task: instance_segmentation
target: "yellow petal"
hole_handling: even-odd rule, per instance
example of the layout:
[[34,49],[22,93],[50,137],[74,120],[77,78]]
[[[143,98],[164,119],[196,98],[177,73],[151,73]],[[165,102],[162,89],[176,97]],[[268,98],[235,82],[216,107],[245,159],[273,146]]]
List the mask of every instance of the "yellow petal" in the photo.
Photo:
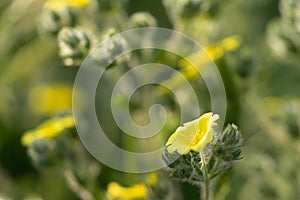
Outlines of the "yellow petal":
[[108,186],[107,193],[107,197],[108,195],[109,199],[122,199],[126,200],[141,199],[145,199],[147,195],[147,187],[143,184],[136,184],[130,187],[124,187],[115,182],[111,182]]
[[202,150],[208,143],[212,142],[214,133],[213,129],[210,129],[202,139],[202,140],[199,141],[196,145],[192,146],[191,145],[191,150],[198,152]]
[[25,146],[27,146],[35,140],[45,138],[53,138],[60,134],[64,129],[70,128],[74,126],[74,120],[72,116],[68,115],[68,116],[57,118],[51,119],[43,123],[36,128],[32,130],[25,132],[21,139],[21,143]]
[[168,152],[172,153],[172,152],[176,151],[182,155],[187,154],[190,150],[199,151],[203,149],[209,143],[213,140],[214,133],[213,126],[217,126],[216,122],[220,116],[211,112],[204,114],[199,118],[187,123],[183,124],[183,127],[179,127],[170,137],[166,144]]
[[170,138],[167,143],[169,145],[167,148],[168,152],[173,152],[177,150],[179,154],[187,154],[189,151],[188,147],[194,137],[194,135],[197,130],[199,119],[197,119],[190,122],[183,124],[183,127],[179,127],[175,132]]
[[50,10],[59,11],[60,11],[66,8],[67,7],[83,7],[87,5],[90,1],[91,0],[48,0],[44,5],[45,8]]

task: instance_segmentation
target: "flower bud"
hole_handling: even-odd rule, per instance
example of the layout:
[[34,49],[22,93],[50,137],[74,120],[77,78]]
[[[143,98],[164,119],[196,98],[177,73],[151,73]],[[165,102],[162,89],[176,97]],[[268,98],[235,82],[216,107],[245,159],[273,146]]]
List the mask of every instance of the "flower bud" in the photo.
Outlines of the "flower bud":
[[57,35],[60,30],[64,27],[68,26],[71,27],[75,25],[76,23],[77,17],[75,11],[71,8],[65,7],[67,8],[65,8],[61,10],[53,10],[45,9],[41,17],[41,32],[52,33],[50,34]]
[[183,3],[183,9],[181,15],[183,17],[190,17],[194,15],[195,14],[200,11],[201,5],[203,4],[203,0],[189,0],[187,1],[182,1]]
[[156,26],[156,19],[150,14],[146,12],[137,12],[130,17],[129,22],[129,27],[134,28],[152,27]]
[[129,61],[130,57],[130,54],[128,54],[124,55],[116,60],[114,60],[114,58],[122,54],[129,47],[127,41],[120,34],[116,35],[115,36],[116,32],[114,29],[110,29],[104,34],[103,38],[103,42],[101,46],[101,48],[95,50],[98,51],[95,55],[100,55],[98,56],[93,58],[99,67],[101,67],[105,68],[110,65],[112,66],[125,64]]
[[233,124],[229,124],[222,132],[213,148],[213,154],[217,157],[225,161],[229,161],[238,160],[242,159],[242,142],[241,135],[239,131],[237,126]]
[[32,161],[34,166],[39,169],[40,169],[57,165],[58,163],[62,162],[68,153],[68,149],[67,144],[65,140],[58,139],[58,140],[51,139],[47,139],[43,138],[44,139],[38,139],[32,142],[28,147],[28,154]]
[[51,140],[47,139],[38,139],[40,140],[35,140],[34,142],[30,144],[28,149],[28,153],[33,163],[36,168],[41,168],[49,166],[53,164],[53,157],[54,159],[53,151],[55,147],[55,142]]
[[63,28],[59,33],[58,37],[59,47],[60,48],[59,53],[60,56],[63,60],[65,65],[68,66],[80,65],[81,62],[89,52],[89,51],[91,47],[91,40],[89,36],[83,31],[75,28]]
[[299,42],[300,38],[300,14],[299,16],[300,10],[300,2],[297,0],[282,0],[280,6],[281,18],[271,23],[268,28],[268,42],[275,55],[283,58],[293,55],[297,56],[300,50],[300,46]]

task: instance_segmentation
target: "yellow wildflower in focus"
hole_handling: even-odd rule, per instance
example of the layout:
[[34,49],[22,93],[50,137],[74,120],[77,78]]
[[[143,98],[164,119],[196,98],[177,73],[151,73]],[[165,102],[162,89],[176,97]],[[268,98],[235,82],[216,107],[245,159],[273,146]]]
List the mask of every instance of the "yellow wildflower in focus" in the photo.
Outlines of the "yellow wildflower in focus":
[[37,139],[48,138],[53,138],[60,134],[62,131],[68,128],[74,127],[74,121],[73,116],[69,115],[67,116],[54,118],[47,121],[38,126],[36,129],[25,132],[21,139],[21,143],[25,146],[27,146]]
[[35,113],[40,114],[49,114],[51,115],[71,110],[72,104],[72,87],[68,87],[70,86],[55,84],[57,85],[41,85],[34,88],[30,91],[28,99],[28,103],[30,107]]
[[146,199],[147,195],[147,187],[143,184],[136,184],[130,187],[124,187],[115,182],[111,182],[108,186],[107,193],[108,198],[112,200],[120,199],[125,200],[142,199]]
[[171,153],[175,151],[182,155],[186,154],[192,150],[198,152],[205,148],[205,146],[213,140],[214,135],[214,131],[213,127],[217,125],[216,121],[219,119],[219,115],[211,113],[202,114],[204,115],[200,116],[201,117],[190,122],[183,124],[183,127],[180,127],[171,135],[166,144],[168,152]]
[[62,10],[67,7],[83,7],[87,5],[90,1],[91,0],[47,0],[45,4],[44,5],[45,8],[51,10],[58,11]]

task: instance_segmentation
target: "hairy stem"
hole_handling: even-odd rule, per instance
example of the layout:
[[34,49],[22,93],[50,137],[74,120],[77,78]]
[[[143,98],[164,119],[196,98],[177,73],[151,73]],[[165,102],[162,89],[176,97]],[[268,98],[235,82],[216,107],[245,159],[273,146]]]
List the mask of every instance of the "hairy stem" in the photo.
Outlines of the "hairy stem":
[[87,190],[79,183],[78,182],[74,174],[71,170],[67,170],[64,172],[64,176],[69,187],[81,200],[95,200],[95,199],[91,193]]
[[200,155],[202,164],[202,168],[204,176],[204,191],[203,189],[202,194],[200,191],[201,197],[204,200],[209,200],[210,198],[210,183],[207,170],[206,163],[203,151],[200,151]]

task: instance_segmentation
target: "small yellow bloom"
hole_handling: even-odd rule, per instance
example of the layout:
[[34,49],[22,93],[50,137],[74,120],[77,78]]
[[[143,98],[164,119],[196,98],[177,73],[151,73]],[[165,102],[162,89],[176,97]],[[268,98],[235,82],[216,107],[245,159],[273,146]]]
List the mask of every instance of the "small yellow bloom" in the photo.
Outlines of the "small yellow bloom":
[[182,155],[187,154],[191,150],[199,152],[209,143],[213,140],[214,135],[214,131],[213,127],[217,125],[216,121],[219,119],[219,115],[211,113],[202,114],[204,115],[200,116],[201,117],[190,122],[183,124],[183,127],[180,127],[171,135],[166,144],[168,152],[172,153],[172,152],[176,151]]
[[33,111],[38,114],[49,114],[51,115],[71,110],[72,104],[72,87],[65,85],[56,84],[54,85],[40,85],[32,89],[29,94],[28,98],[28,102],[29,106],[32,110]]
[[147,180],[147,184],[149,184],[151,186],[156,186],[158,182],[158,178],[157,174],[153,172],[154,173],[150,173],[148,179]]
[[[179,60],[178,65],[179,65],[181,74],[185,76],[186,78],[191,80],[197,78],[199,74],[199,69],[204,66],[213,62],[220,58],[227,52],[234,51],[238,49],[241,44],[242,40],[240,36],[236,35],[232,35],[232,36],[225,38],[216,44],[207,46],[203,49],[188,56],[184,59]],[[175,74],[167,80],[162,83],[168,86],[168,88],[173,89],[179,87],[184,81],[177,75],[179,74]],[[159,87],[160,92],[164,93],[168,93],[169,91],[162,87]]]
[[91,0],[48,0],[44,5],[45,8],[51,10],[58,11],[62,10],[67,7],[83,7],[87,5],[90,1]]
[[194,69],[203,66],[212,62],[220,58],[224,55],[225,52],[230,51],[234,51],[240,46],[241,42],[241,38],[237,35],[233,35],[222,40],[219,43],[205,47],[205,51],[202,50],[195,53],[187,57],[188,60],[184,59],[180,60],[179,62],[179,66],[183,68],[183,73],[189,78],[195,77],[198,73],[198,70]]
[[62,131],[68,128],[74,127],[74,120],[72,116],[68,115],[68,116],[54,118],[47,121],[38,126],[36,129],[25,132],[21,139],[21,143],[25,146],[27,146],[37,139],[48,138],[53,138],[60,134]]
[[220,45],[221,48],[225,51],[234,51],[238,49],[241,44],[242,40],[242,38],[238,35],[233,35],[231,36],[226,38],[221,41],[219,45]]
[[124,187],[115,182],[111,182],[108,186],[107,193],[108,198],[113,200],[120,199],[125,200],[142,199],[146,199],[147,195],[147,187],[143,184],[136,184],[130,187]]

